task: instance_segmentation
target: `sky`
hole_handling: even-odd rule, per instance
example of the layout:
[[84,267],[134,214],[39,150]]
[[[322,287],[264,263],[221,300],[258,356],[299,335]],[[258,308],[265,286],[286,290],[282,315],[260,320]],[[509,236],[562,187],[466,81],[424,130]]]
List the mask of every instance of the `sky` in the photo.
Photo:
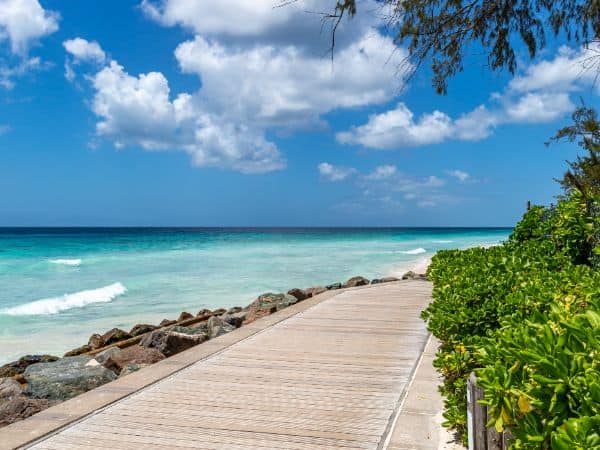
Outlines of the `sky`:
[[331,11],[335,0],[302,0],[279,7],[281,0],[117,0],[62,2],[55,0],[0,0],[0,226],[512,226],[522,216],[527,201],[548,205],[561,190],[554,180],[564,172],[566,160],[578,154],[574,144],[543,145],[567,121],[581,98],[593,107],[599,92],[591,73],[583,71],[581,63],[592,50],[554,42],[532,61],[522,55],[517,74],[487,71],[480,55],[468,55],[464,73],[451,79],[447,96],[436,95],[426,66],[407,77],[406,49],[394,43],[382,20],[383,10],[372,0],[360,0],[358,17],[341,23],[332,62],[329,51],[330,36],[319,13]]

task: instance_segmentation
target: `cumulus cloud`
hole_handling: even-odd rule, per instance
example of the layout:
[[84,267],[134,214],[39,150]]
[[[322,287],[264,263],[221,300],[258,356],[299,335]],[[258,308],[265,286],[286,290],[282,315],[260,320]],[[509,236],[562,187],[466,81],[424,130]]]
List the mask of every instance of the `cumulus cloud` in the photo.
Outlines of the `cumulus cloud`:
[[245,121],[260,123],[266,126],[305,126],[312,123],[319,123],[319,115],[338,108],[346,108],[376,104],[389,100],[396,94],[399,81],[397,74],[397,64],[406,54],[397,49],[391,39],[378,34],[364,36],[338,53],[333,69],[330,61],[320,56],[307,56],[294,47],[259,46],[242,50],[224,46],[200,36],[179,45],[174,53],[183,72],[197,74],[202,80],[201,96],[213,109]]
[[41,38],[53,33],[58,30],[59,15],[55,12],[45,10],[40,4],[38,0],[0,0],[0,40],[9,40],[11,50],[15,55],[25,56],[32,45]]
[[395,109],[379,114],[371,115],[367,123],[358,127],[354,127],[349,131],[337,133],[337,141],[346,144],[359,144],[366,147],[381,149],[387,149],[403,147],[411,147],[442,142],[453,134],[452,121],[449,116],[439,111],[422,115],[418,120],[414,120],[414,115],[404,103],[398,103]]
[[352,168],[339,166],[335,166],[331,164],[326,162],[321,162],[317,167],[320,175],[325,179],[333,182],[345,180],[347,178],[357,172],[356,169]]
[[366,179],[371,180],[381,180],[392,177],[397,171],[397,167],[394,165],[383,165],[377,167],[370,173],[365,176]]
[[100,64],[105,63],[106,56],[104,51],[96,41],[89,41],[80,37],[79,37],[62,42],[66,51],[73,57],[76,62],[94,62]]
[[180,150],[190,154],[194,165],[228,168],[244,173],[262,173],[283,168],[285,163],[276,146],[267,140],[262,133],[242,125],[232,123],[203,109],[190,94],[182,93],[171,100],[169,83],[162,73],[154,72],[133,76],[129,74],[116,61],[112,61],[92,78],[95,93],[92,109],[100,119],[96,126],[98,135],[112,139],[118,148],[135,145],[147,150]]
[[451,170],[447,171],[448,175],[449,175],[456,178],[457,179],[462,183],[464,183],[471,179],[471,178],[470,174],[466,172],[461,170],[455,169],[456,170]]

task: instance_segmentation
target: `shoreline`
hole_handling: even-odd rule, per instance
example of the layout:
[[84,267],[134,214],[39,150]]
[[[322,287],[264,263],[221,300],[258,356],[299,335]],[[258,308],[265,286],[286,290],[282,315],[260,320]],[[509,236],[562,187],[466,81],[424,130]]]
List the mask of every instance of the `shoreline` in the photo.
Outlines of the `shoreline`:
[[[260,295],[251,303],[245,307],[220,308],[215,310],[202,309],[196,314],[181,312],[176,320],[163,319],[159,324],[137,324],[129,331],[113,328],[103,334],[93,333],[87,343],[68,351],[61,357],[50,355],[27,355],[0,367],[0,427],[19,421],[50,407],[183,351],[224,334],[324,292],[347,288],[405,280],[426,280],[425,274],[409,271],[398,277],[391,276],[369,280],[361,276],[352,277],[345,282],[337,282],[329,285],[304,288],[293,288],[284,293],[267,293]],[[427,267],[423,262],[415,268]]]

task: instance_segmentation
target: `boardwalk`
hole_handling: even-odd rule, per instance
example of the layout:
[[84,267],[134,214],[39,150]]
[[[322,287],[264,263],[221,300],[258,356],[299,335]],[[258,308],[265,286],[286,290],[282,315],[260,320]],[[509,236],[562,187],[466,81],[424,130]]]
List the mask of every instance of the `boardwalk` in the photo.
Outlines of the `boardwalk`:
[[223,349],[193,363],[169,376],[119,400],[35,442],[32,448],[61,450],[94,448],[117,449],[191,449],[284,449],[384,448],[409,381],[429,336],[419,315],[430,299],[430,283],[416,281],[395,283],[333,293],[295,305],[298,312],[276,323],[275,315],[251,325],[236,341],[235,333],[242,333],[244,327],[222,338],[232,340]]

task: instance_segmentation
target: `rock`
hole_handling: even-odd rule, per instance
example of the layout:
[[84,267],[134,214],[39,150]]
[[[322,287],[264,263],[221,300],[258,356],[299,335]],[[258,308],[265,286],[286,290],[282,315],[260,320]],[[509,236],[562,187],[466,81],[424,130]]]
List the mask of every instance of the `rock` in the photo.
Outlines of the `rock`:
[[207,335],[203,333],[192,335],[165,330],[156,330],[144,337],[140,343],[141,347],[154,348],[161,352],[165,356],[171,356],[201,343],[207,340]]
[[207,328],[205,324],[204,327],[200,326],[195,326],[197,327],[191,326],[184,326],[174,325],[176,326],[171,326],[166,328],[165,330],[168,331],[172,331],[185,334],[194,335],[207,332]]
[[342,288],[342,284],[338,282],[339,283],[334,283],[326,286],[324,287],[328,290],[336,290]]
[[95,356],[95,360],[108,369],[119,375],[125,367],[129,365],[137,365],[141,364],[148,365],[153,364],[165,358],[164,355],[158,350],[154,348],[146,348],[139,345],[135,345],[123,349],[119,349],[115,347],[109,349]]
[[402,276],[402,280],[427,280],[427,278],[425,274],[418,274],[412,271],[408,271]]
[[88,341],[88,346],[93,350],[101,348],[105,346],[104,340],[103,340],[102,336],[96,333],[95,333],[90,336],[90,337]]
[[304,290],[296,288],[293,288],[286,293],[290,295],[291,295],[297,299],[298,301],[302,301],[308,298],[309,298],[309,296]]
[[191,313],[187,312],[182,312],[179,316],[177,320],[177,322],[179,322],[190,319],[194,318],[194,317]]
[[369,280],[361,276],[355,276],[346,281],[344,285],[347,287],[354,287],[367,285],[371,282]]
[[133,336],[121,329],[117,328],[114,328],[102,335],[102,339],[104,342],[104,346],[105,346],[124,340],[129,339]]
[[25,370],[24,376],[28,386],[27,392],[31,397],[55,400],[65,400],[100,386],[115,379],[115,373],[99,364],[88,364],[94,359],[88,356],[75,356],[61,359],[54,362],[33,364]]
[[12,398],[12,399],[0,405],[0,427],[13,423],[31,416],[57,403],[46,399],[34,399],[21,395]]
[[62,356],[66,357],[73,356],[77,356],[88,352],[92,350],[91,346],[87,344],[86,344],[74,349],[67,352]]
[[307,293],[308,297],[312,297],[324,292],[328,291],[327,290],[325,287],[319,286],[317,287],[311,287],[303,290]]
[[24,394],[20,384],[12,378],[0,378],[0,404],[6,401],[10,400],[15,397]]
[[158,327],[153,325],[147,324],[136,324],[129,332],[129,334],[133,337],[141,335],[154,330]]
[[244,322],[247,316],[247,312],[246,312],[242,310],[234,313],[228,313],[222,316],[223,320],[236,328],[239,328]]
[[212,312],[213,315],[221,315],[226,313],[227,312],[226,309],[222,308],[220,308],[213,311]]
[[384,277],[380,279],[373,279],[371,282],[371,284],[375,284],[386,283],[390,282],[399,281],[399,279],[395,277]]
[[121,378],[137,371],[145,367],[149,366],[149,364],[130,364],[125,366],[124,366],[120,373],[119,378]]
[[159,327],[163,327],[175,324],[176,322],[177,321],[166,319],[164,319],[160,322]]
[[244,323],[249,323],[259,318],[263,317],[287,307],[298,302],[296,298],[289,294],[277,293],[267,293],[260,296],[252,303],[247,308],[247,314]]
[[209,339],[213,339],[217,337],[230,332],[234,330],[236,327],[228,323],[220,317],[214,316],[209,319],[207,324],[208,328],[208,335]]
[[212,311],[209,309],[203,309],[199,311],[196,316],[199,317],[200,317],[212,314]]
[[238,306],[234,306],[236,307],[233,307],[228,310],[227,309],[227,314],[235,314],[240,312],[243,311],[243,308]]
[[116,347],[111,347],[94,356],[94,360],[108,369],[118,374],[121,368],[115,363],[115,358],[123,351]]
[[28,366],[34,364],[42,362],[52,362],[60,359],[56,356],[48,355],[26,355],[15,361],[6,364],[0,367],[0,378],[5,377],[10,377],[24,373],[24,372]]

